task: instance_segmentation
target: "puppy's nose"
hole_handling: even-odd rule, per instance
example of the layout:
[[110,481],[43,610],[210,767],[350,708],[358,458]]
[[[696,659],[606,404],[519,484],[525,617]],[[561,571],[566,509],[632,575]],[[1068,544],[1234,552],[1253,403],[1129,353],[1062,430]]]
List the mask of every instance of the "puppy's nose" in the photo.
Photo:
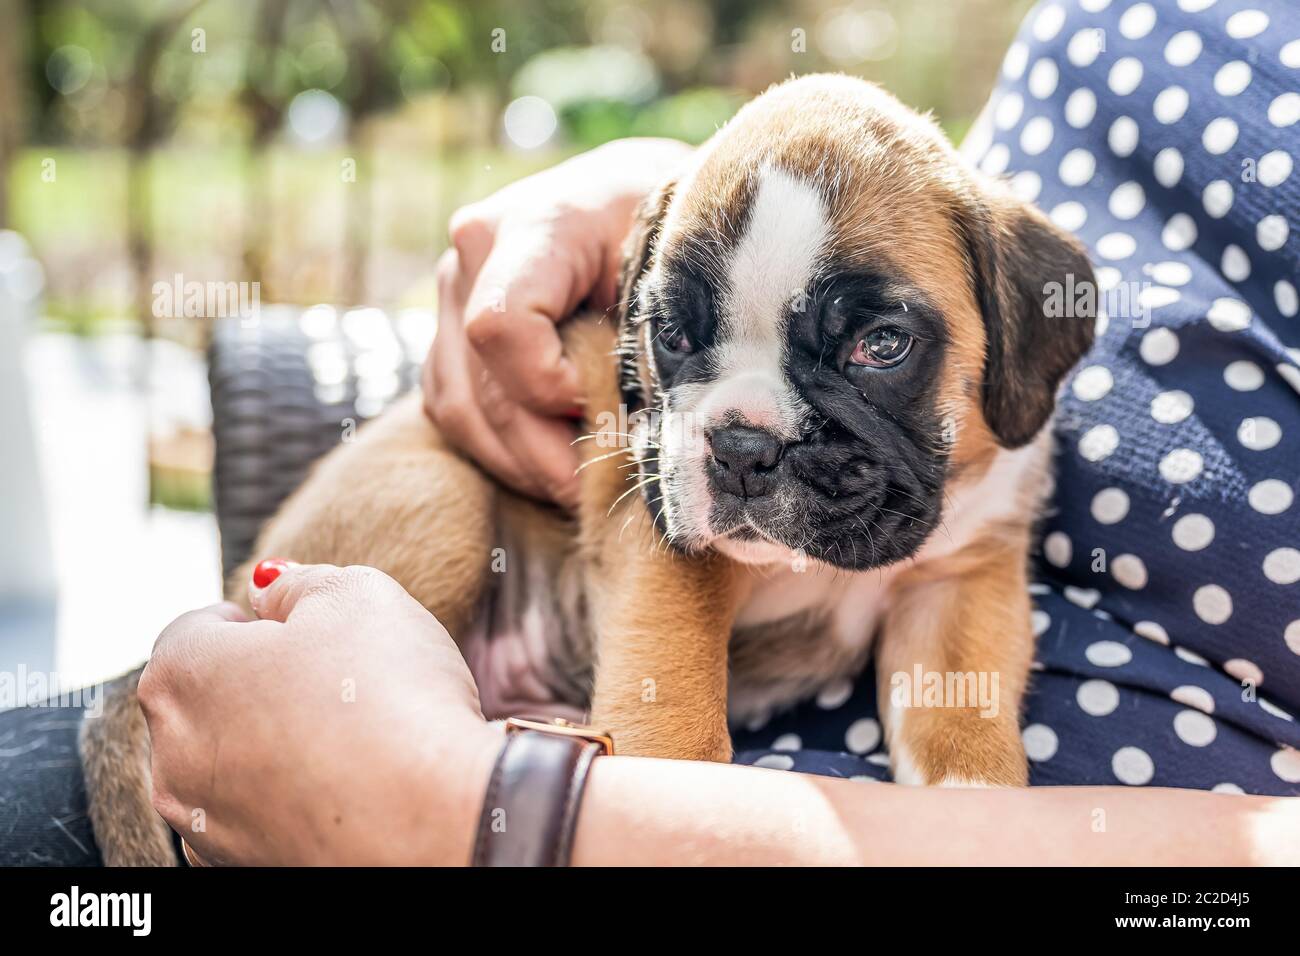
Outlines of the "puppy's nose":
[[715,480],[723,490],[743,498],[754,498],[766,494],[771,484],[771,472],[780,461],[784,446],[780,439],[764,430],[741,426],[712,429],[708,434],[712,457],[711,468]]

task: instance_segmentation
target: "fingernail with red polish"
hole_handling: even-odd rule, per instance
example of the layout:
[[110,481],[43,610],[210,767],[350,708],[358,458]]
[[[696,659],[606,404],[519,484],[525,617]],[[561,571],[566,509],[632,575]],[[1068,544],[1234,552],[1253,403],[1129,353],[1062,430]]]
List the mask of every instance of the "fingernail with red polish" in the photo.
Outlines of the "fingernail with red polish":
[[278,578],[283,571],[295,565],[293,562],[278,558],[268,558],[258,563],[254,569],[252,576],[252,585],[259,590],[266,588]]

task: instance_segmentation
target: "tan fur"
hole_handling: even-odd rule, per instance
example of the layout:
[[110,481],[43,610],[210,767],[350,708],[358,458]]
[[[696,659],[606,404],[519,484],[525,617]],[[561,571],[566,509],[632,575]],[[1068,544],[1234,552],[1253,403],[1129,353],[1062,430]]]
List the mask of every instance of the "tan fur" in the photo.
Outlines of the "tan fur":
[[79,741],[90,820],[103,861],[108,866],[173,866],[178,863],[169,826],[152,810],[150,748],[144,718],[136,697],[139,671],[121,677],[104,688],[105,710],[99,717],[86,716],[81,726]]

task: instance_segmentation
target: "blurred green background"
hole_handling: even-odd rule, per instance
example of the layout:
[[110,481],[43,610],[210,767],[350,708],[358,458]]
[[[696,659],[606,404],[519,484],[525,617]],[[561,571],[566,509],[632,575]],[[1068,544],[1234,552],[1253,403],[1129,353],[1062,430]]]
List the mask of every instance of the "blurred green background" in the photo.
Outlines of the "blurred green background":
[[129,329],[198,346],[205,332],[181,320],[154,319],[148,307],[152,284],[181,272],[186,280],[260,282],[262,302],[432,306],[431,274],[451,210],[513,179],[610,138],[659,134],[699,142],[754,93],[791,74],[837,69],[879,81],[914,107],[933,111],[954,139],[960,139],[984,101],[1011,35],[1033,0],[659,0],[651,3],[557,0],[0,0],[0,223],[25,235],[44,270],[44,326],[79,333]]

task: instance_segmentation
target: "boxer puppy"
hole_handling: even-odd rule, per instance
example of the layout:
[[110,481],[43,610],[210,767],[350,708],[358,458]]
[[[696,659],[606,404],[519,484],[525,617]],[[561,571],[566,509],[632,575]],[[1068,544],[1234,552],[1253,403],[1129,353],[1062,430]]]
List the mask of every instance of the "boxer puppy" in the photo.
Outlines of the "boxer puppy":
[[[261,535],[257,554],[313,563],[368,565],[387,571],[441,620],[463,649],[480,686],[486,715],[582,713],[614,735],[620,753],[690,759],[729,760],[728,719],[748,723],[856,676],[874,653],[889,760],[898,783],[951,786],[1024,785],[1028,773],[1017,722],[1033,649],[1026,570],[1034,525],[1050,485],[1050,423],[1057,386],[1092,342],[1094,314],[1049,315],[1054,292],[1094,281],[1084,248],[1038,212],[965,166],[934,124],[871,84],[841,76],[810,76],[780,84],[747,105],[647,201],[629,241],[618,322],[580,316],[562,330],[587,390],[580,508],[574,517],[523,499],[491,481],[445,444],[412,395],[324,458]],[[92,820],[106,863],[172,863],[167,830],[150,807],[148,747],[129,675],[104,719],[86,722],[82,745]],[[250,567],[230,582],[231,597],[244,599]],[[916,680],[943,693],[917,694]]]

